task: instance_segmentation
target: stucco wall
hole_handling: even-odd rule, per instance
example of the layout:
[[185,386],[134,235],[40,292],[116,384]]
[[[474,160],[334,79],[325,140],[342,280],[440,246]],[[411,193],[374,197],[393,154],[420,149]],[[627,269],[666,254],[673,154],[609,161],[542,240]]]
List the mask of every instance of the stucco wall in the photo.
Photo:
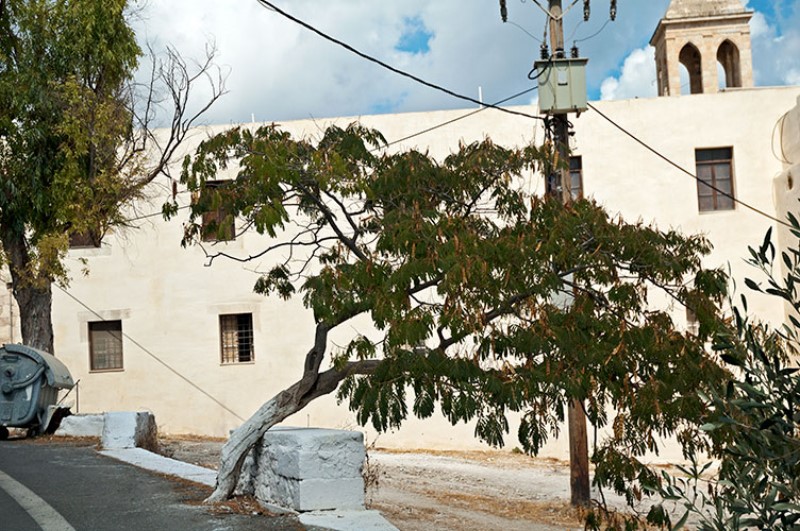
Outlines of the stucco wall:
[[[71,251],[70,258],[74,278],[68,292],[105,318],[121,319],[125,335],[123,372],[90,373],[87,323],[99,318],[60,290],[54,293],[56,352],[80,382],[80,411],[147,410],[154,412],[163,433],[189,432],[223,436],[265,401],[300,377],[304,355],[312,341],[313,319],[298,301],[266,299],[251,292],[257,276],[252,270],[269,268],[267,262],[236,263],[219,259],[209,268],[201,248],[180,248],[182,216],[167,223],[157,216],[138,221],[137,228],[123,230],[107,238],[102,249]],[[776,121],[793,105],[800,92],[799,88],[778,88],[672,98],[644,99],[595,103],[599,109],[676,162],[694,173],[694,148],[733,147],[735,196],[769,213],[777,213],[772,184],[784,167],[772,154],[771,137]],[[640,219],[689,232],[706,234],[716,246],[707,265],[729,265],[736,277],[749,272],[742,261],[747,245],[758,243],[771,222],[739,205],[733,211],[698,214],[696,182],[639,146],[591,111],[573,120],[577,131],[573,148],[583,158],[584,191],[630,222]],[[500,145],[519,145],[544,138],[540,122],[488,110],[396,145],[392,149],[422,148],[441,158],[458,147],[458,142],[479,140],[488,135]],[[425,421],[411,420],[398,432],[380,436],[380,445],[437,448],[478,448],[471,425],[452,428],[439,417]],[[253,364],[220,365],[218,314],[253,312],[256,351]],[[471,112],[463,110],[361,117],[363,124],[380,129],[390,142]],[[331,397],[319,400],[287,422],[291,425],[341,428],[355,426],[354,417]],[[262,250],[269,241],[253,233],[218,246],[241,256]],[[345,126],[355,117],[282,123],[294,135],[315,135],[330,122]],[[783,319],[783,308],[772,301],[752,299],[751,310],[776,323]],[[137,205],[137,214],[159,212],[170,186],[155,187],[151,203]],[[367,322],[350,324],[331,339],[341,345],[351,333],[370,330]],[[564,444],[554,443],[544,452],[548,455],[566,457]],[[193,143],[222,128],[195,131]],[[80,276],[81,258],[88,260],[89,277]],[[539,177],[531,182],[532,189],[541,193],[544,185]],[[213,400],[192,386],[188,380],[212,396]],[[536,115],[536,108],[519,109]],[[190,198],[180,193],[183,204]]]
[[9,272],[4,268],[0,268],[0,344],[19,342],[21,335],[19,327],[19,314],[17,305],[14,299],[10,284],[11,278]]

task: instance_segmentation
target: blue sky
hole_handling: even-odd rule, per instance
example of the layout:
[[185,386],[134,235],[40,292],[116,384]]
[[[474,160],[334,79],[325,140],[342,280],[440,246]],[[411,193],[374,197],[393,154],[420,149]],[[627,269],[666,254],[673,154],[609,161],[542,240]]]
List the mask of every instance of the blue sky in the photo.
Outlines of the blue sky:
[[[207,116],[208,123],[231,123],[251,120],[265,121],[471,107],[469,103],[457,100],[379,68],[335,46],[251,0],[148,0],[141,20],[135,25],[140,38],[161,46],[172,43],[187,57],[201,57],[205,46],[212,40],[219,50],[218,60],[229,72],[228,93]],[[527,75],[538,53],[546,18],[531,0],[509,0],[509,23],[501,23],[498,0],[382,0],[272,0],[279,7],[361,50],[399,68],[460,93],[494,103],[531,86]],[[616,22],[608,22],[608,0],[593,0],[591,21],[582,23],[582,1],[565,17],[565,32],[569,44],[577,40],[583,56],[589,57],[588,76],[590,99],[655,96],[655,68],[648,42],[670,0],[620,1]],[[800,85],[800,0],[749,0],[747,7],[756,11],[751,24],[756,85]],[[529,104],[532,97],[524,96],[510,103]]]

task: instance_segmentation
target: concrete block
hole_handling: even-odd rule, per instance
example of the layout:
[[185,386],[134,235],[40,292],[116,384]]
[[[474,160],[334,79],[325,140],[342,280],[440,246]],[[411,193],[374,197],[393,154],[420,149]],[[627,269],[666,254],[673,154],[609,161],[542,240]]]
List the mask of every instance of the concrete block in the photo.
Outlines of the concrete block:
[[362,478],[336,479],[310,479],[298,480],[277,475],[273,475],[269,484],[270,499],[282,506],[288,507],[298,512],[328,510],[364,510],[364,486]]
[[269,430],[246,459],[238,487],[240,492],[254,494],[259,501],[273,503],[298,511],[331,510],[364,510],[364,485],[362,470],[365,457],[363,435],[359,432],[310,428],[278,428]]
[[361,432],[307,428],[297,429],[269,431],[262,438],[261,450],[263,457],[270,461],[270,468],[273,472],[288,478],[311,479],[360,478],[366,453]]
[[104,419],[103,414],[88,414],[84,415],[73,415],[63,418],[59,427],[54,434],[55,436],[78,437],[101,437],[103,431]]
[[132,448],[139,447],[153,450],[157,448],[157,430],[154,416],[148,412],[112,412],[104,414],[104,424],[101,439],[102,446],[106,449]]

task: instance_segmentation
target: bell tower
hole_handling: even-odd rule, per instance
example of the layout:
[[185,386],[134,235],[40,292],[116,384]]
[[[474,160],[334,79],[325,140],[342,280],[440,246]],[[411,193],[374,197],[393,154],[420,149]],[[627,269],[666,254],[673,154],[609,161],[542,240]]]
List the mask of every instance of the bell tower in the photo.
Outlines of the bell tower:
[[671,0],[665,16],[660,22],[650,42],[655,48],[655,53],[659,96],[681,95],[681,64],[688,70],[689,82],[682,92],[694,94],[719,92],[720,88],[753,87],[750,28],[748,23],[754,12],[745,9],[740,0]]

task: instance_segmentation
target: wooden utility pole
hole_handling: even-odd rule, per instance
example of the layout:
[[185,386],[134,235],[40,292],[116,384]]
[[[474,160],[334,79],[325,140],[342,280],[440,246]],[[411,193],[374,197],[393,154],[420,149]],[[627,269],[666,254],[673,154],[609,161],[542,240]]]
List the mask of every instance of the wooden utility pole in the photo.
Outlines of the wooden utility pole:
[[[568,407],[568,420],[570,455],[570,473],[571,503],[575,506],[587,506],[590,501],[590,492],[587,423],[584,407],[580,401],[572,400]],[[557,156],[557,164],[552,167],[552,175],[548,176],[548,186],[547,193],[566,204],[572,201],[571,192],[571,178],[569,168],[569,123],[566,113],[554,113],[552,117],[553,123],[553,133]],[[551,52],[557,60],[565,57],[562,0],[549,0],[549,28]]]
[[[578,52],[576,48],[570,60],[565,57],[562,0],[549,0],[548,18],[551,51],[547,51],[547,45],[543,44],[543,56],[534,65],[539,70],[540,110],[550,115],[549,125],[555,145],[556,160],[545,167],[546,194],[555,200],[559,200],[565,205],[572,201],[569,162],[569,126],[568,113],[586,111],[585,65],[587,60],[577,57]],[[590,501],[587,419],[582,401],[572,400],[568,406],[568,428],[569,432],[571,479],[571,504],[578,506],[587,506]],[[506,22],[508,17],[507,0],[500,0],[501,19]],[[590,0],[584,0],[584,20],[588,20],[590,15]],[[616,14],[616,0],[611,0],[610,18],[614,21]],[[545,10],[537,0],[536,5]],[[573,2],[568,9],[573,7],[578,2]]]

